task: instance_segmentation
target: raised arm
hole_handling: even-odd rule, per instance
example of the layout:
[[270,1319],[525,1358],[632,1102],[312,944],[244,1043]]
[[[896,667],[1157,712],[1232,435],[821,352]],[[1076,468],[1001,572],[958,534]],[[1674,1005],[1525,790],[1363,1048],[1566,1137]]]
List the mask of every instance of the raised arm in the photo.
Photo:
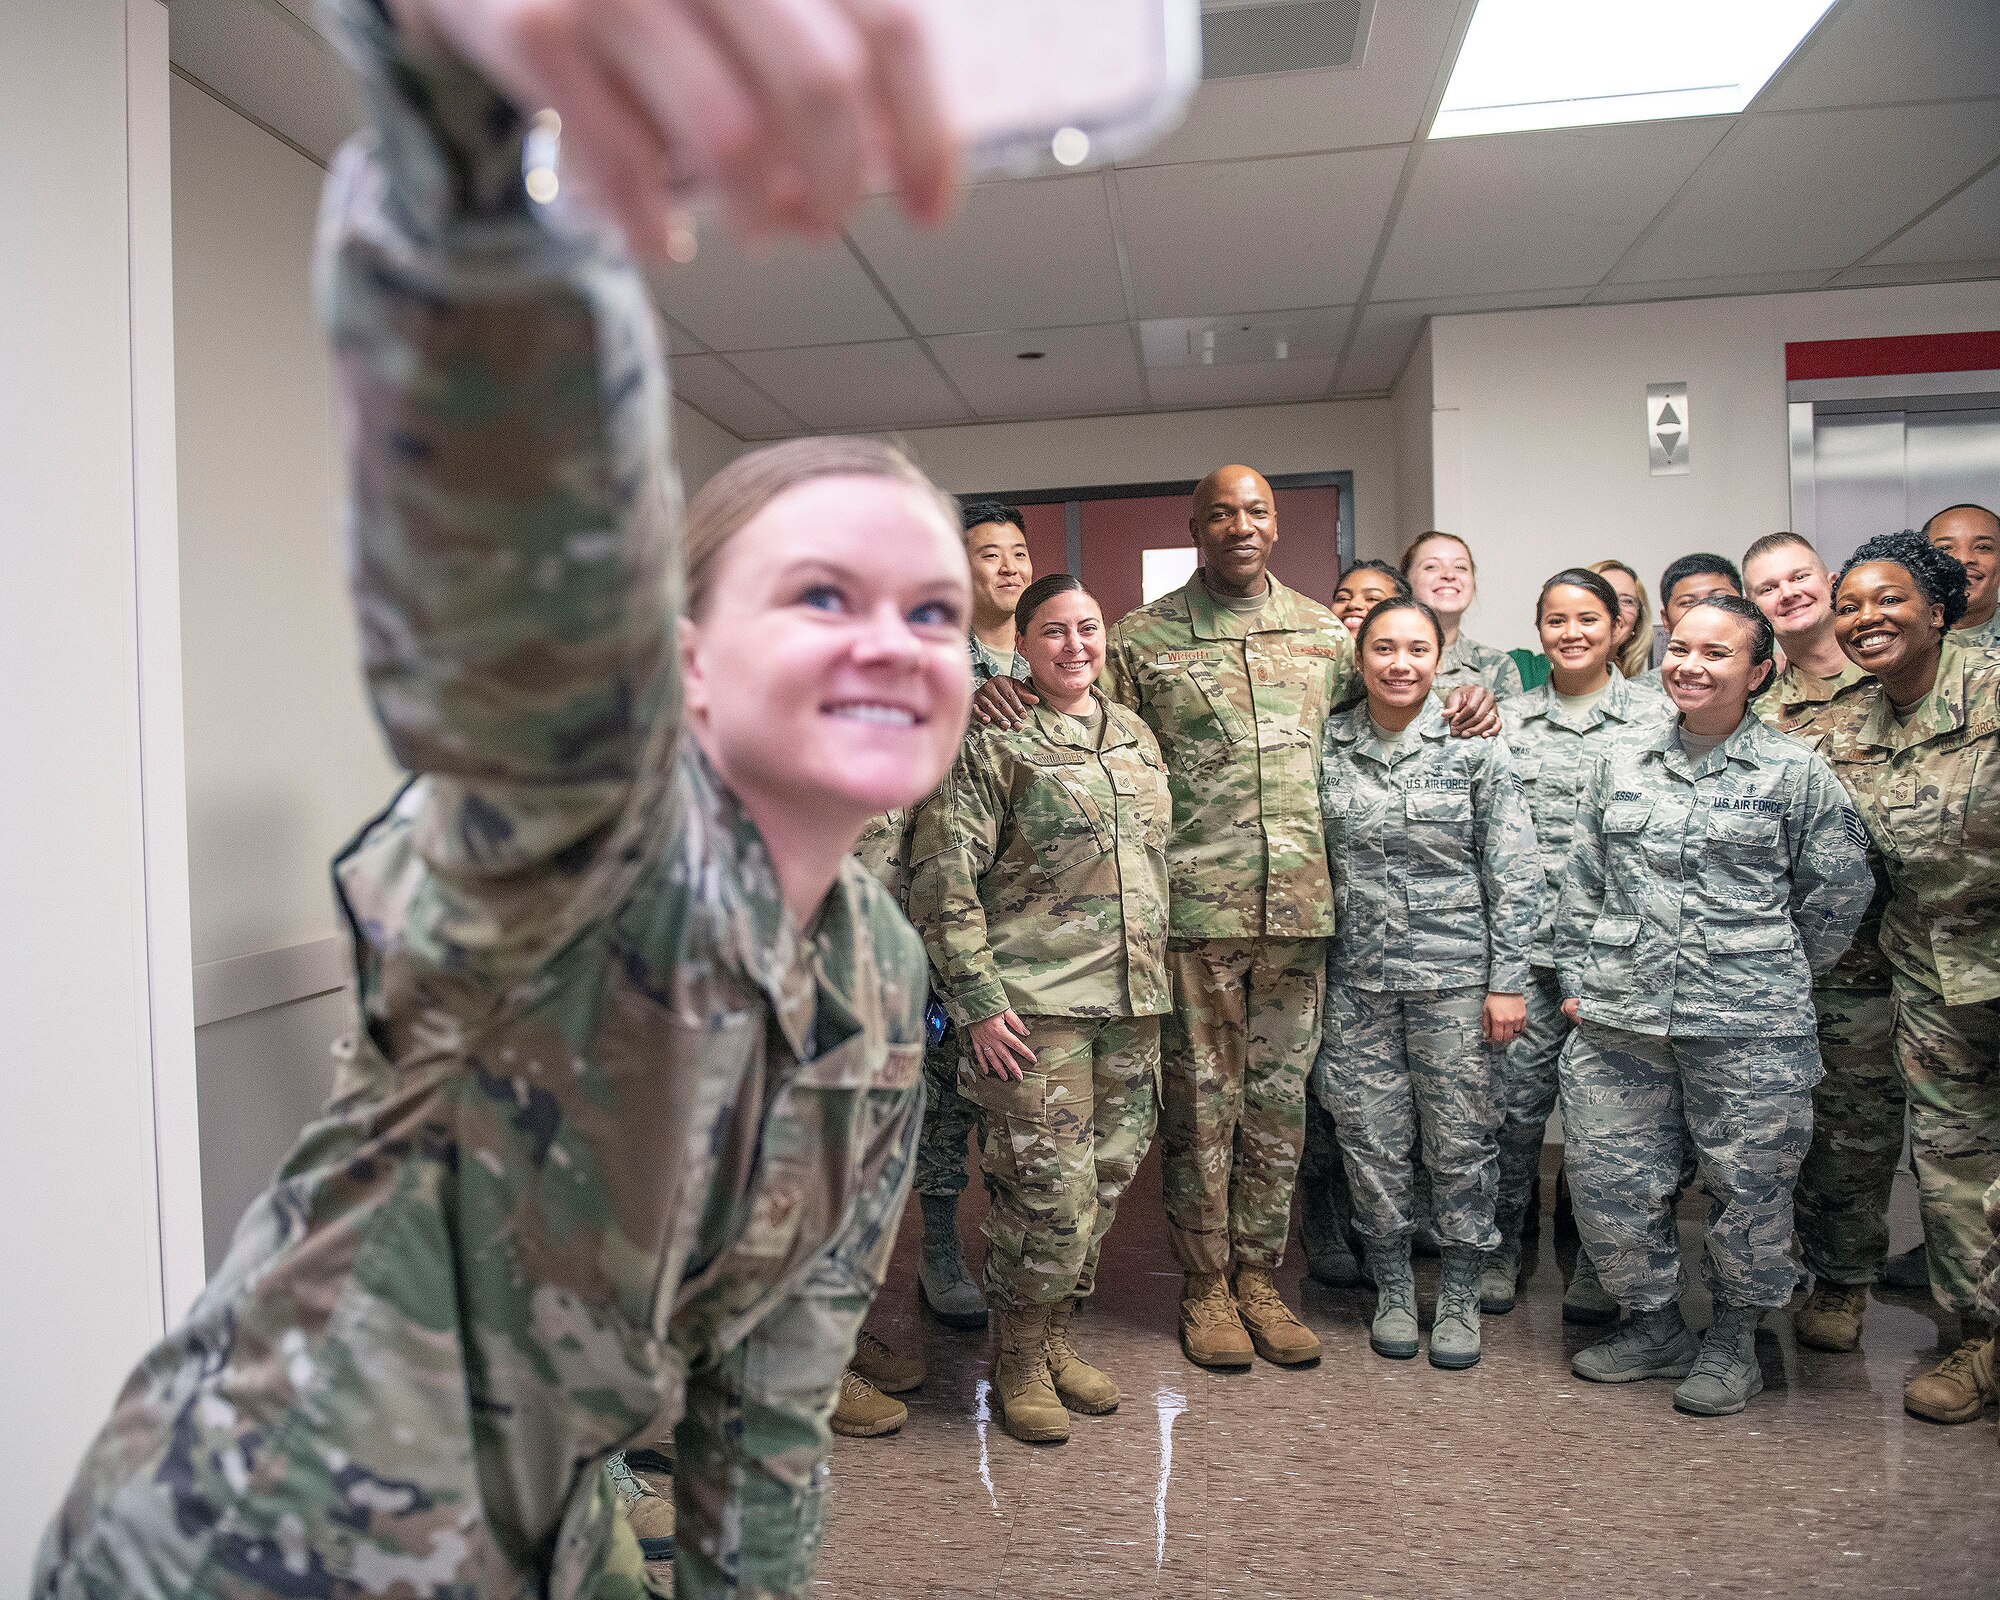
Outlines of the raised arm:
[[1867,858],[1867,829],[1841,784],[1823,760],[1815,755],[1810,760],[1793,816],[1791,912],[1815,978],[1829,972],[1848,947],[1872,897],[1875,883]]
[[534,212],[521,179],[522,118],[465,66],[408,51],[372,0],[335,0],[329,8],[374,117],[375,135],[344,150],[328,190],[321,245],[321,295],[335,350],[346,430],[351,570],[369,690],[396,758],[411,771],[452,781],[461,825],[506,833],[517,807],[546,817],[581,789],[574,827],[606,819],[637,770],[652,723],[668,709],[674,600],[671,556],[678,498],[669,452],[665,368],[641,279],[604,235],[558,236]]

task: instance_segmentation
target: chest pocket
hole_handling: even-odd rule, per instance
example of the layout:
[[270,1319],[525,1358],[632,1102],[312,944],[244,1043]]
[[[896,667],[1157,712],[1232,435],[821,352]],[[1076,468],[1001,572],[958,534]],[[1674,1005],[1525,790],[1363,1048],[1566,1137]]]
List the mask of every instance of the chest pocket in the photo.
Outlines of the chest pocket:
[[1618,802],[1607,806],[1603,814],[1603,830],[1608,835],[1629,840],[1644,833],[1653,810],[1652,801]]
[[1109,846],[1109,826],[1081,775],[1081,763],[1051,763],[1033,768],[1028,786],[1015,803],[1015,821],[1045,875],[1054,879],[1101,857]]
[[1420,789],[1406,791],[1404,798],[1404,811],[1406,819],[1413,824],[1448,825],[1469,825],[1473,818],[1472,796],[1469,790],[1438,790]]
[[1781,819],[1776,815],[1753,812],[1712,811],[1709,818],[1707,844],[1710,850],[1726,857],[1759,861],[1776,861],[1781,847]]

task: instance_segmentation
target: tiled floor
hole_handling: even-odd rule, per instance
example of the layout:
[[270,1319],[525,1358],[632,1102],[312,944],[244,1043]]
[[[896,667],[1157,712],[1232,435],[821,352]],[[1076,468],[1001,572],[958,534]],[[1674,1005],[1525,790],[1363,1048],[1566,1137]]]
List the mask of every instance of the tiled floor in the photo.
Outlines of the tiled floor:
[[[1665,1382],[1606,1389],[1573,1379],[1566,1360],[1591,1334],[1561,1325],[1558,1255],[1547,1222],[1533,1278],[1515,1313],[1486,1320],[1485,1359],[1465,1374],[1376,1358],[1365,1345],[1370,1294],[1304,1286],[1303,1313],[1327,1343],[1318,1368],[1215,1375],[1186,1364],[1173,1337],[1177,1275],[1165,1248],[1156,1160],[1148,1160],[1109,1244],[1100,1292],[1078,1328],[1083,1349],[1120,1380],[1127,1399],[1111,1418],[1075,1418],[1067,1446],[1022,1446],[987,1418],[988,1338],[945,1330],[914,1306],[916,1206],[910,1208],[891,1281],[871,1324],[901,1350],[921,1349],[931,1369],[899,1436],[836,1443],[829,1528],[815,1592],[832,1600],[1176,1596],[1498,1596],[1863,1595],[2000,1596],[2000,1456],[1992,1411],[1977,1425],[1938,1427],[1907,1418],[1899,1404],[1903,1379],[1936,1354],[1940,1316],[1927,1298],[1889,1291],[1871,1306],[1862,1353],[1835,1357],[1797,1348],[1785,1314],[1770,1317],[1758,1343],[1767,1389],[1741,1417],[1711,1421],[1676,1414]],[[1910,1195],[1898,1194],[1896,1247],[1917,1237]],[[968,1240],[977,1248],[978,1193],[963,1208]],[[1687,1310],[1696,1328],[1706,1325],[1706,1297],[1693,1292]],[[1302,1268],[1295,1243],[1283,1282],[1296,1294]],[[1436,1279],[1433,1261],[1418,1268],[1426,1297]]]

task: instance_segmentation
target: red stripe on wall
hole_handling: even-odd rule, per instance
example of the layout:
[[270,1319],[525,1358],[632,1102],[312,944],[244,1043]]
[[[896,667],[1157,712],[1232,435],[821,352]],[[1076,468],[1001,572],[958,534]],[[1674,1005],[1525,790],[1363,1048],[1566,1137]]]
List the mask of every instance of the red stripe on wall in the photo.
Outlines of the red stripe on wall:
[[1792,381],[2000,369],[2000,330],[1964,333],[1800,342],[1786,344],[1786,377]]

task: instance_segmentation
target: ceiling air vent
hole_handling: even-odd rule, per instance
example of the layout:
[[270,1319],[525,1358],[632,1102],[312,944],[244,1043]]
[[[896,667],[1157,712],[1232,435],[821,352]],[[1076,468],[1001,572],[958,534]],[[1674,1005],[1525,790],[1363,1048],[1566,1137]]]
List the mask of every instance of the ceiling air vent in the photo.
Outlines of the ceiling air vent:
[[1205,0],[1203,20],[1204,78],[1221,79],[1358,65],[1363,54],[1370,0]]

